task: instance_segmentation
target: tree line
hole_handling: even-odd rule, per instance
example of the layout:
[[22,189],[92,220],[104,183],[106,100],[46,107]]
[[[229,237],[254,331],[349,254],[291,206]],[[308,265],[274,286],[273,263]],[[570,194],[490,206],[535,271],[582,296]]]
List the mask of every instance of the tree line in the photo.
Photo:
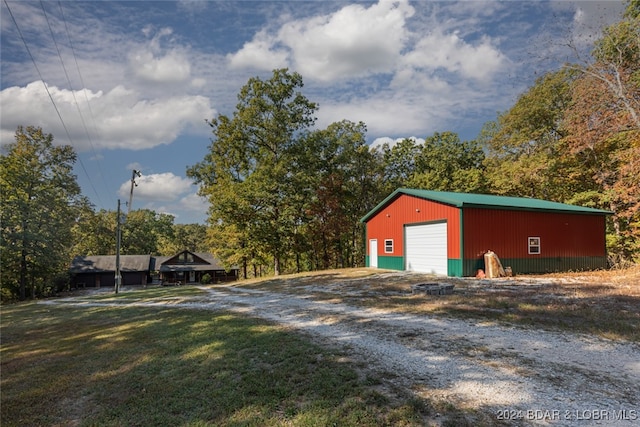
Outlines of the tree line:
[[[2,200],[0,215],[0,264],[2,268],[0,279],[2,301],[46,296],[64,288],[69,284],[68,266],[75,255],[105,255],[116,254],[116,211],[95,210],[87,198],[82,195],[75,176],[72,172],[77,155],[70,145],[57,146],[53,144],[53,135],[44,133],[40,127],[18,127],[15,136],[15,142],[6,146],[0,158],[0,188]],[[174,216],[142,209],[130,212],[122,231],[121,254],[142,254],[171,255],[185,249],[193,251],[208,251],[205,241],[206,226],[197,224],[173,224]]]
[[[208,121],[213,134],[206,158],[187,168],[187,175],[197,183],[210,204],[208,225],[174,225],[172,216],[145,210],[131,212],[124,227],[122,253],[171,254],[183,249],[212,252],[228,266],[239,266],[246,276],[363,265],[364,235],[359,219],[398,187],[529,197],[612,210],[608,225],[607,243],[612,265],[640,261],[640,23],[640,0],[631,0],[621,21],[605,29],[585,64],[567,64],[540,77],[509,109],[485,125],[476,139],[462,142],[455,132],[435,132],[420,143],[411,138],[373,148],[367,146],[366,125],[343,120],[322,129],[315,129],[317,104],[303,96],[303,76],[285,69],[274,70],[270,79],[251,78],[239,93],[236,108],[231,116],[221,115]],[[95,211],[81,192],[71,171],[77,155],[70,146],[53,146],[53,137],[34,127],[18,128],[15,143],[7,145],[0,159],[2,195],[2,299],[17,295],[23,298],[45,292],[64,271],[72,255],[115,253],[115,211]]]

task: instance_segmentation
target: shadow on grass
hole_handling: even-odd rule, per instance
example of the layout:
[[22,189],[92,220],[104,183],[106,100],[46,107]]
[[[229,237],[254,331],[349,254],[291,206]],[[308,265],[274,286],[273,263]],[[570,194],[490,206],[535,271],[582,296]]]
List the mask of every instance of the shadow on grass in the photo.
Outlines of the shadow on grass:
[[528,295],[516,292],[493,293],[479,292],[474,294],[456,294],[448,296],[417,296],[389,297],[385,303],[386,307],[397,308],[415,313],[429,313],[495,321],[571,332],[592,334],[611,339],[621,339],[634,342],[640,342],[640,297],[620,295],[596,295],[575,297],[569,294],[549,296],[540,294]]
[[294,334],[267,323],[222,312],[136,308],[85,308],[23,304],[3,310],[2,341],[2,389],[1,424],[5,426],[43,425],[191,425],[195,426],[268,425],[421,425],[429,406],[416,404],[410,399],[391,404],[388,398],[369,387],[349,363],[348,357],[322,349]]
[[310,284],[325,283],[330,283],[341,278],[342,274],[340,272],[330,273],[325,272],[321,273],[316,272],[312,273],[307,272],[305,273],[277,276],[265,279],[252,279],[248,281],[242,281],[227,283],[222,285],[233,284],[244,287],[260,289],[277,289],[283,286],[289,288],[297,286],[302,286]]

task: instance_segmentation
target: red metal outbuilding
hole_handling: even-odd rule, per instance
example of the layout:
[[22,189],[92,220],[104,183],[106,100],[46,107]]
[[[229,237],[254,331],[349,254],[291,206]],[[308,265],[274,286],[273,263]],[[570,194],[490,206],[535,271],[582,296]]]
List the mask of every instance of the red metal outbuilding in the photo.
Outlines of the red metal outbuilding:
[[610,212],[601,210],[534,199],[463,193],[443,192],[400,188],[390,195],[361,220],[366,224],[366,266],[417,271],[454,276],[473,276],[479,268],[484,268],[483,254],[490,250],[499,256],[504,266],[510,266],[515,273],[536,273],[606,268],[605,219]]

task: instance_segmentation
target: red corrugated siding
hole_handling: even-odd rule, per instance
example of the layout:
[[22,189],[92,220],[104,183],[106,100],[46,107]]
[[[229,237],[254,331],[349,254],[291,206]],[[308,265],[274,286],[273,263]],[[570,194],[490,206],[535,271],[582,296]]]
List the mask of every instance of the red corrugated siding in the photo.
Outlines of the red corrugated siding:
[[[446,219],[448,224],[448,258],[456,259],[460,258],[460,216],[458,208],[426,200],[403,194],[382,209],[367,222],[367,242],[371,239],[378,239],[378,251],[380,256],[403,256],[403,224],[419,223]],[[384,239],[394,239],[394,253],[388,253],[384,252]],[[369,247],[367,243],[366,247],[368,256]]]
[[[606,255],[605,242],[605,215],[595,215],[518,211],[490,209],[478,209],[464,208],[464,259],[478,258],[489,249],[502,258],[571,257],[602,256]],[[527,238],[532,236],[541,237],[541,253],[537,255],[528,254],[528,245]]]

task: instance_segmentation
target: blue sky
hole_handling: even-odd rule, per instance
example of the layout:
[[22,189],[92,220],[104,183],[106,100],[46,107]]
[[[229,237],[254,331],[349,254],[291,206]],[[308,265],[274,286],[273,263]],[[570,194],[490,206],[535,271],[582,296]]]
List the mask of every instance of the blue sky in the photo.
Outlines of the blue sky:
[[625,5],[620,1],[556,2],[540,1],[413,1],[403,0],[357,1],[55,1],[31,2],[6,0],[1,6],[1,49],[0,144],[12,143],[17,126],[35,125],[54,135],[56,144],[73,144],[79,156],[75,171],[84,193],[98,209],[116,209],[117,198],[127,202],[132,168],[142,172],[134,192],[133,209],[146,208],[175,215],[175,223],[205,222],[208,203],[197,196],[197,189],[186,176],[186,168],[204,159],[212,132],[205,121],[219,114],[233,115],[238,91],[252,77],[270,78],[272,69],[286,67],[303,75],[305,96],[319,104],[316,127],[323,128],[338,120],[363,121],[368,126],[367,141],[373,145],[409,137],[420,139],[441,131],[456,131],[462,139],[474,139],[486,121],[495,120],[497,112],[507,110],[536,78],[563,63],[588,60],[586,53],[602,27],[619,20]]

